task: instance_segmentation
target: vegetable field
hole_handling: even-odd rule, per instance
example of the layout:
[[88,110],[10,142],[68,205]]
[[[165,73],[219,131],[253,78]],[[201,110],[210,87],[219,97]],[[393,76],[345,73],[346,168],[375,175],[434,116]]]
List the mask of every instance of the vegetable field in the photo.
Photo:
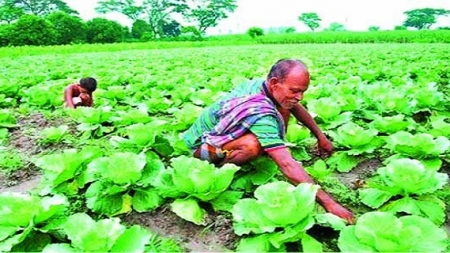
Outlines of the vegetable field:
[[[63,54],[52,53],[43,49],[42,55],[33,50],[33,56],[2,56],[0,61],[0,251],[87,252],[119,252],[252,251],[361,252],[441,252],[450,250],[449,202],[450,142],[450,48],[447,44],[327,44],[223,46],[194,48],[149,49]],[[273,62],[285,57],[302,59],[309,67],[313,80],[302,102],[334,144],[335,152],[330,158],[317,157],[316,141],[307,129],[291,120],[286,139],[293,156],[302,163],[318,185],[303,184],[296,186],[287,183],[273,162],[265,156],[245,166],[226,165],[220,168],[191,157],[181,138],[181,133],[190,126],[202,110],[234,85],[252,78],[264,78]],[[94,108],[64,109],[62,99],[64,86],[86,76],[96,77],[100,86],[94,94]],[[357,223],[351,226],[323,210],[314,200],[319,185],[356,214]],[[25,186],[31,182],[38,182],[36,187]]]

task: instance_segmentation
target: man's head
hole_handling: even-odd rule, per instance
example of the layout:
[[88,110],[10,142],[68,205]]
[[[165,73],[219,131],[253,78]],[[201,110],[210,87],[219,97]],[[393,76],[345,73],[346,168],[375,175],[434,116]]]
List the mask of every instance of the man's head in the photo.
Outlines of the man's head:
[[307,67],[302,61],[293,59],[281,59],[273,65],[266,79],[269,91],[273,97],[280,105],[283,109],[290,109],[303,98],[303,94],[308,88],[310,80],[310,76]]
[[89,94],[95,91],[97,87],[97,83],[96,79],[95,79],[91,77],[88,77],[80,79],[80,87],[84,89],[87,92],[85,93],[89,93]]

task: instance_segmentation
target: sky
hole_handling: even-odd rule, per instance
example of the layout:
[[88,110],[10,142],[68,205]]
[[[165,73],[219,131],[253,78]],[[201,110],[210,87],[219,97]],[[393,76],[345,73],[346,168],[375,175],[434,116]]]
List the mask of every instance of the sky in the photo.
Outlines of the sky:
[[[322,20],[320,23],[322,29],[328,27],[330,23],[335,22],[342,23],[348,30],[365,31],[371,26],[379,26],[381,30],[386,29],[392,30],[395,25],[400,25],[404,21],[406,17],[403,13],[406,11],[419,8],[441,8],[450,10],[450,0],[444,0],[336,0],[237,0],[238,8],[226,19],[221,21],[217,27],[208,29],[207,34],[219,34],[244,33],[251,27],[259,27],[265,29],[277,27],[295,27],[297,31],[307,31],[310,29],[297,19],[302,13],[311,12],[315,12]],[[69,6],[78,11],[84,20],[88,20],[94,17],[102,17],[117,21],[123,25],[131,26],[131,21],[121,14],[116,13],[102,14],[96,13],[94,9],[97,5],[97,0],[65,0]],[[450,26],[450,17],[443,17],[438,20],[438,26]]]

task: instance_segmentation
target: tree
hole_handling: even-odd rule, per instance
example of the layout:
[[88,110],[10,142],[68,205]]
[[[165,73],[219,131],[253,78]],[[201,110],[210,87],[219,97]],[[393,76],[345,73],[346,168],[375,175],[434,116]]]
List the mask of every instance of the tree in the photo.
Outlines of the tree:
[[324,30],[329,31],[345,31],[346,29],[344,25],[337,22],[332,22],[327,29]]
[[4,24],[0,25],[0,47],[8,46],[10,43],[11,33],[13,26],[8,24]]
[[394,27],[394,30],[406,30],[408,29],[404,26],[398,25]]
[[0,1],[1,5],[0,6],[0,23],[3,22],[5,22],[9,24],[13,21],[17,20],[18,19],[23,15],[25,14],[23,10],[22,9],[15,6],[11,2],[5,1]]
[[423,8],[421,9],[416,9],[404,12],[407,16],[406,20],[403,22],[403,26],[408,27],[413,27],[418,29],[419,30],[425,29],[429,29],[431,25],[435,24],[438,16],[445,16],[449,14],[450,14],[450,10],[439,9],[427,8]]
[[319,21],[320,23],[321,19],[317,14],[318,13],[303,13],[297,18],[312,30],[310,31],[314,31],[315,29],[320,27]]
[[56,32],[55,40],[56,44],[70,44],[76,42],[86,42],[86,25],[81,18],[69,15],[68,13],[58,11],[50,14],[45,18],[52,23],[54,28]]
[[164,37],[163,29],[163,25],[172,21],[170,16],[175,13],[183,13],[187,8],[186,0],[143,0],[140,5],[135,5],[134,0],[106,0],[99,2],[96,11],[100,13],[119,12],[134,21],[139,20],[137,19],[147,20],[153,34],[157,37]]
[[252,27],[248,29],[247,32],[248,35],[253,38],[260,36],[263,36],[264,34],[264,30],[262,28],[256,27]]
[[87,43],[112,43],[119,42],[123,41],[123,27],[118,23],[114,21],[109,20],[102,18],[94,18],[86,23],[87,27]]
[[228,13],[232,13],[237,7],[236,0],[192,0],[189,10],[186,14],[187,19],[197,23],[197,27],[200,33],[204,34],[207,28],[213,27],[217,26],[219,21],[224,19],[228,17]]
[[20,17],[18,21],[12,25],[10,41],[10,44],[14,46],[33,45],[50,45],[55,43],[54,38],[56,33],[52,24],[48,21],[41,17],[34,15],[27,14]]
[[181,33],[181,25],[179,22],[172,20],[173,21],[164,23],[162,28],[163,30],[164,37],[175,38],[173,37],[178,37]]
[[277,34],[294,33],[295,31],[295,27],[289,27],[281,26],[279,27],[272,27],[268,28],[268,34]]
[[181,34],[186,37],[196,38],[200,38],[201,36],[200,30],[199,32],[197,28],[198,27],[192,26],[186,26],[181,28]]
[[10,4],[18,8],[22,9],[25,13],[29,14],[33,14],[39,16],[44,16],[48,14],[56,11],[60,11],[65,12],[69,14],[78,14],[78,12],[72,9],[62,0],[5,0]]
[[106,0],[104,1],[99,1],[97,6],[95,10],[100,13],[118,12],[126,16],[131,19],[131,20],[136,21],[143,15],[145,6],[139,6],[134,4],[135,0]]
[[368,29],[368,31],[379,31],[380,29],[380,27],[378,26],[370,26]]
[[139,20],[134,21],[132,25],[131,31],[132,37],[136,39],[140,39],[144,33],[151,33],[152,31],[151,27],[150,26],[146,21],[137,19]]

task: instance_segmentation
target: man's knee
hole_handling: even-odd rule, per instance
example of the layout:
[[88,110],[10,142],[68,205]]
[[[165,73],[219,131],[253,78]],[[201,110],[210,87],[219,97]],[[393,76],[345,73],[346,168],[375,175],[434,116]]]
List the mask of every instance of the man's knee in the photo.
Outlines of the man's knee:
[[228,150],[239,153],[243,156],[250,160],[254,159],[261,155],[263,152],[263,150],[260,143],[254,134],[250,133],[247,134],[231,142],[224,145],[223,148],[224,150]]

